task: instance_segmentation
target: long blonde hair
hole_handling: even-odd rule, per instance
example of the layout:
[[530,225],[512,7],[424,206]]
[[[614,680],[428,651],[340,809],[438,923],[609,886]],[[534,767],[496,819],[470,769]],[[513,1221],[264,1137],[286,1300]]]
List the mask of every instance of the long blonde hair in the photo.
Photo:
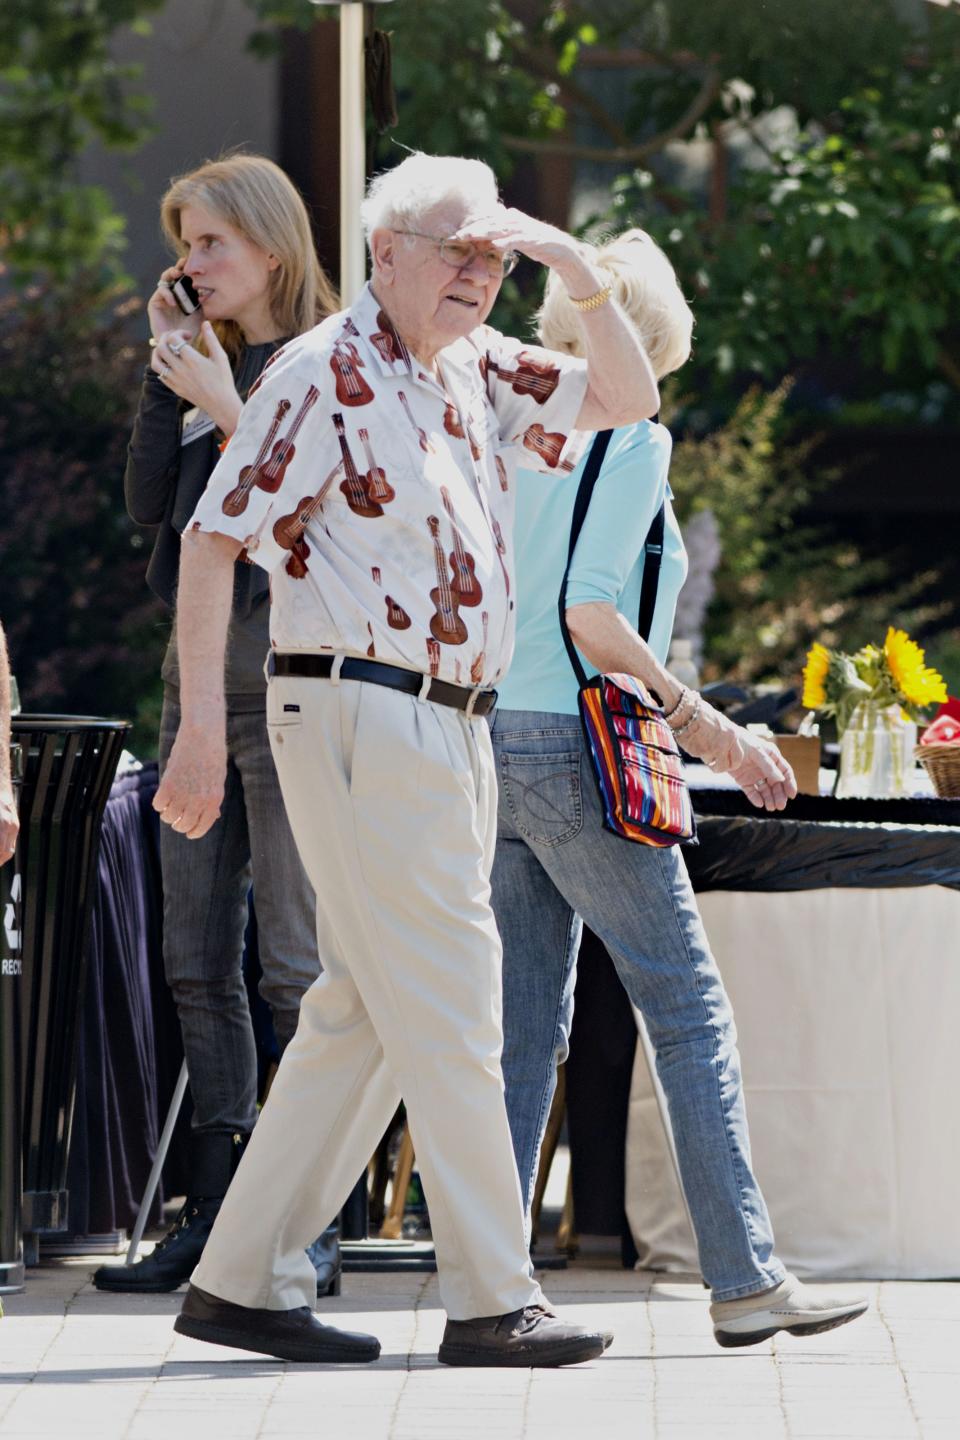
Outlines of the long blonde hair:
[[[179,255],[186,251],[181,236],[181,212],[187,205],[198,204],[214,212],[256,246],[276,257],[280,262],[269,278],[271,314],[282,337],[289,338],[304,333],[339,308],[339,299],[316,254],[309,218],[303,199],[285,172],[268,158],[254,154],[228,154],[174,179],[161,200],[161,223],[165,235]],[[220,342],[231,356],[237,355],[246,341],[237,322],[225,320],[214,325]]]

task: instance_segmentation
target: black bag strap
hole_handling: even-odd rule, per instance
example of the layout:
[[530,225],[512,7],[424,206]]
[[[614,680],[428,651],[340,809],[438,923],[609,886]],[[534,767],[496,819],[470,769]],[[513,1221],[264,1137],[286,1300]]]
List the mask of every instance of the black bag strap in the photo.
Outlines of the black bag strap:
[[[566,650],[581,688],[588,682],[568,629],[566,619],[566,597],[569,574],[576,545],[584,524],[590,501],[613,431],[603,431],[596,434],[581,479],[574,507],[566,567],[561,585],[558,605],[560,626]],[[648,641],[655,609],[662,559],[665,524],[665,502],[654,518],[644,543],[644,566],[637,629],[643,639]]]

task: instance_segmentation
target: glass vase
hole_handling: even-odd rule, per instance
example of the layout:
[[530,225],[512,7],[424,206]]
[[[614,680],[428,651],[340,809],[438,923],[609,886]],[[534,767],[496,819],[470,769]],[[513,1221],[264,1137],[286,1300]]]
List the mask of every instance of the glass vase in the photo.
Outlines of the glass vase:
[[835,794],[839,798],[889,798],[910,795],[916,788],[913,752],[917,739],[917,724],[906,718],[898,705],[883,706],[867,699],[857,705],[840,740],[839,776]]

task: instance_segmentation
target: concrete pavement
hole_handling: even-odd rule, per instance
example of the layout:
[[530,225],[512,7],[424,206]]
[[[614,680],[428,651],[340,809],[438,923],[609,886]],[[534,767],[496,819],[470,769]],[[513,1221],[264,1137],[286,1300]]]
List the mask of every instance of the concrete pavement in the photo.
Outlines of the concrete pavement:
[[0,1324],[0,1437],[4,1440],[81,1440],[265,1440],[311,1436],[329,1440],[618,1440],[687,1440],[811,1440],[815,1437],[862,1437],[866,1440],[956,1440],[960,1435],[960,1286],[946,1283],[844,1284],[845,1293],[869,1292],[872,1308],[864,1318],[829,1334],[798,1341],[786,1336],[750,1349],[723,1352],[711,1338],[706,1293],[697,1283],[667,1283],[593,1260],[544,1277],[548,1294],[569,1316],[611,1324],[617,1335],[610,1353],[594,1364],[559,1371],[449,1370],[435,1360],[443,1323],[434,1275],[347,1275],[342,1298],[319,1303],[334,1323],[378,1334],[384,1355],[374,1366],[310,1367],[251,1357],[176,1336],[171,1325],[183,1294],[142,1298],[98,1293],[89,1282],[97,1261],[62,1261],[30,1272],[26,1293],[6,1298],[6,1317]]

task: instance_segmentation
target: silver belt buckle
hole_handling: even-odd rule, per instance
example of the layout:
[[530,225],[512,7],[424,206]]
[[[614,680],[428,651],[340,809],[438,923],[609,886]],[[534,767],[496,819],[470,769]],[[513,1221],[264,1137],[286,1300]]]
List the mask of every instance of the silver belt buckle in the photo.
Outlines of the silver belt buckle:
[[467,718],[472,718],[474,713],[475,707],[478,700],[483,691],[480,685],[471,690],[466,706],[464,708],[464,712]]

